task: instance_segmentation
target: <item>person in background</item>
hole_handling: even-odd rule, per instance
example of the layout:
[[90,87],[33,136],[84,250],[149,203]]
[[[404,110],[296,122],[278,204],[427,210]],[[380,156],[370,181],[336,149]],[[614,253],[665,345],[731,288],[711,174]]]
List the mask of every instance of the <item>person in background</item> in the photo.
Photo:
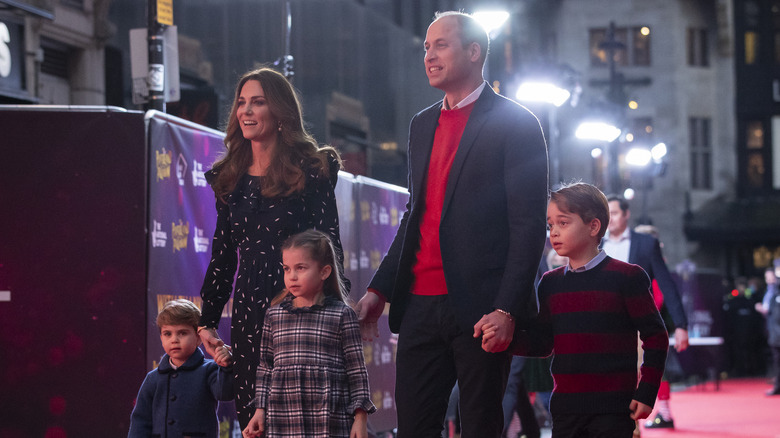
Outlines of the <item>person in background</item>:
[[[399,438],[441,436],[449,397],[456,380],[460,391],[461,433],[464,438],[499,438],[503,427],[502,400],[512,356],[506,352],[516,324],[525,325],[537,311],[534,296],[534,281],[545,239],[544,215],[547,196],[547,151],[539,120],[524,107],[495,93],[481,76],[488,52],[488,34],[472,15],[450,11],[437,14],[426,35],[424,66],[431,86],[444,92],[444,99],[414,116],[409,129],[409,200],[393,242],[357,306],[365,341],[378,336],[376,322],[389,301],[389,329],[398,334],[396,373],[396,401]],[[474,325],[484,314],[499,329],[484,351],[479,339],[473,338]]]
[[[599,189],[589,184],[576,183],[564,186],[552,193],[547,212],[550,241],[554,251],[570,260],[567,265],[545,273],[538,286],[539,316],[527,331],[517,332],[511,349],[515,355],[543,357],[553,354],[552,373],[555,383],[550,406],[553,418],[552,438],[595,436],[628,438],[632,436],[636,421],[647,417],[652,411],[665,363],[669,341],[666,329],[649,290],[650,280],[641,268],[612,258],[599,248],[609,217],[607,199]],[[484,317],[481,326],[483,344],[488,342],[497,329]],[[636,372],[638,331],[644,354],[639,379]]]
[[282,74],[269,68],[261,68],[244,73],[237,85],[224,140],[228,152],[205,174],[216,195],[217,222],[212,243],[212,257],[207,269],[200,294],[203,299],[200,336],[208,353],[212,355],[223,343],[216,331],[226,305],[233,294],[230,338],[235,362],[235,405],[242,430],[246,427],[254,412],[249,406],[253,398],[261,330],[266,309],[283,284],[282,260],[279,248],[286,238],[296,233],[313,228],[327,233],[336,247],[340,264],[343,260],[339,230],[338,214],[334,190],[341,164],[338,153],[331,147],[320,148],[304,127],[300,102],[292,86]]
[[347,303],[349,299],[339,269],[334,247],[326,234],[315,230],[307,230],[286,240],[282,246],[285,290],[273,301],[267,312],[262,333],[260,361],[257,370],[255,413],[243,434],[244,438],[263,437],[300,437],[367,438],[367,415],[377,410],[370,399],[369,386],[357,316]]
[[775,396],[780,395],[780,292],[778,289],[778,280],[775,274],[774,266],[765,270],[765,280],[767,287],[766,292],[761,303],[756,303],[755,307],[758,312],[765,316],[768,335],[768,342],[771,352],[773,361],[774,383],[773,388],[766,393],[769,396]]
[[160,332],[160,339],[165,352],[157,368],[148,373],[139,391],[132,414],[128,438],[144,438],[155,437],[170,438],[186,436],[219,437],[219,424],[216,412],[219,401],[230,401],[233,397],[233,381],[232,358],[229,347],[223,346],[215,351],[215,360],[206,359],[198,347],[200,340],[197,333],[201,313],[197,306],[188,300],[180,299],[167,302],[158,315],[156,322]]
[[[658,239],[648,234],[643,234],[630,229],[628,225],[631,215],[628,200],[611,194],[608,198],[609,208],[609,224],[607,233],[603,242],[603,249],[610,257],[629,263],[638,265],[644,269],[652,281],[655,280],[663,296],[664,308],[671,317],[671,322],[667,320],[667,330],[674,333],[674,348],[678,353],[688,349],[688,322],[680,294],[664,261]],[[671,413],[670,402],[671,391],[668,380],[664,377],[659,392],[658,415],[645,423],[645,428],[674,428],[674,421]],[[638,424],[634,435],[639,437],[640,431]]]

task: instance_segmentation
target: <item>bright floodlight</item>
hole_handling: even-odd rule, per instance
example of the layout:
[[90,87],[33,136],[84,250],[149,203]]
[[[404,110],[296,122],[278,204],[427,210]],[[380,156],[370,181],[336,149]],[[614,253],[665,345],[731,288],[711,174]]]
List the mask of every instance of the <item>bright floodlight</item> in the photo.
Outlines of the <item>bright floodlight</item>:
[[525,82],[521,84],[516,93],[516,100],[528,102],[543,102],[552,104],[559,107],[568,100],[571,94],[568,90],[559,87],[549,82]]
[[601,156],[603,152],[601,148],[593,148],[591,151],[591,157],[595,159],[599,158]]
[[583,122],[578,127],[575,133],[575,136],[580,139],[589,140],[594,140],[611,142],[618,138],[621,132],[620,129],[612,125],[602,122]]
[[635,193],[634,189],[630,188],[628,188],[624,190],[623,197],[627,200],[631,200],[635,197]]
[[662,159],[667,153],[667,148],[665,144],[663,143],[657,143],[651,150],[652,159],[656,162],[660,162]]
[[491,37],[494,31],[500,28],[509,17],[509,13],[505,11],[483,11],[479,12],[476,12],[472,15],[480,24]]
[[631,148],[627,153],[625,159],[627,164],[640,167],[643,167],[649,164],[652,158],[652,154],[649,150],[642,148]]

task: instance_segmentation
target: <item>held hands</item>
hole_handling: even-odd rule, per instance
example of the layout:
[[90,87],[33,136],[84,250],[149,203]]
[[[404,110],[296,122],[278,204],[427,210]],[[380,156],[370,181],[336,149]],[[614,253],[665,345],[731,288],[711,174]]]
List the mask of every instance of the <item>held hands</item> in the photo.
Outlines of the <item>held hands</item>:
[[229,367],[232,363],[232,355],[231,351],[232,351],[231,347],[227,346],[226,344],[221,347],[216,349],[216,355],[214,355],[214,359],[215,363],[221,367]]
[[257,409],[247,426],[242,432],[242,438],[257,438],[263,436],[265,431],[264,417],[265,409]]
[[652,411],[652,408],[649,406],[636,400],[632,400],[630,404],[630,409],[631,413],[630,415],[631,419],[636,421],[643,419],[648,418]]
[[224,346],[224,342],[220,339],[214,328],[198,327],[198,334],[202,342],[204,347],[209,354],[216,359],[217,354],[217,350]]
[[507,315],[498,311],[494,311],[489,314],[484,315],[474,326],[474,338],[482,337],[482,347],[484,351],[493,353],[505,351],[511,343],[514,332],[514,320]]
[[378,294],[367,291],[363,297],[357,303],[355,310],[358,314],[362,338],[365,341],[372,341],[379,336],[377,322],[384,310],[386,300]]

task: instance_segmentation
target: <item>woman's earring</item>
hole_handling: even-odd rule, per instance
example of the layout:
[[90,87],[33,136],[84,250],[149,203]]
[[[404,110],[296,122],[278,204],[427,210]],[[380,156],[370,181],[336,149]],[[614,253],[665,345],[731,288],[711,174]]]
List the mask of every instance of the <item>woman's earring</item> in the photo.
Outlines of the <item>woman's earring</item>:
[[282,121],[278,122],[278,131],[281,132],[282,130],[282,122],[280,122]]

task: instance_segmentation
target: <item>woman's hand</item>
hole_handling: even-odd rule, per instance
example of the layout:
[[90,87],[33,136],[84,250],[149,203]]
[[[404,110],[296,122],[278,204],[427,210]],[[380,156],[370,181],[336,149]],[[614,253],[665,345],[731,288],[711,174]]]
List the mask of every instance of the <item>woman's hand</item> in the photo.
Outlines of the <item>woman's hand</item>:
[[223,347],[224,343],[219,337],[214,328],[198,327],[198,334],[202,342],[205,349],[212,357],[216,358],[217,354],[217,349]]

